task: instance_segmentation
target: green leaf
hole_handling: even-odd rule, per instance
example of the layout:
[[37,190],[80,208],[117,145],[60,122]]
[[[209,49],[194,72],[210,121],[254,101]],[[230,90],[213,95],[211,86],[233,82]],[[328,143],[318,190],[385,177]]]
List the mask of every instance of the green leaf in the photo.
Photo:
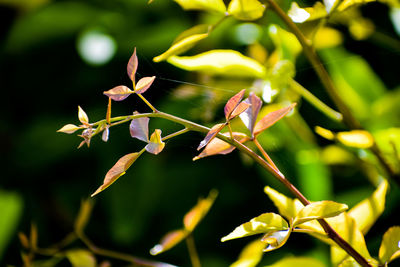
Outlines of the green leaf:
[[117,86],[107,91],[104,91],[103,94],[111,98],[112,100],[117,101],[121,101],[125,99],[133,93],[135,92],[131,90],[131,89],[125,86],[121,85],[122,86]]
[[240,20],[248,20],[246,21],[254,20],[258,19],[262,17],[265,9],[265,5],[261,4],[258,0],[232,0],[229,5],[228,8],[228,13],[232,15],[236,18]]
[[72,265],[74,267],[96,267],[96,260],[94,256],[90,251],[82,249],[73,249],[75,250],[70,250],[66,252],[66,256]]
[[81,129],[81,128],[73,124],[68,124],[64,126],[58,130],[57,131],[57,132],[61,132],[69,134],[71,134],[80,129]]
[[385,233],[383,237],[381,245],[379,251],[379,258],[382,264],[388,263],[394,260],[395,259],[400,257],[400,226],[395,226],[390,228],[385,232]]
[[136,160],[144,151],[143,149],[142,151],[128,154],[119,159],[115,164],[107,173],[104,179],[103,184],[90,196],[92,197],[104,190],[117,180],[120,177],[125,174],[126,171]]
[[232,50],[213,50],[193,56],[185,57],[172,56],[168,58],[168,62],[177,67],[190,71],[198,71],[213,75],[240,77],[263,78],[266,74],[266,70],[264,66],[252,58],[247,57],[236,51]]
[[285,116],[286,115],[295,107],[296,103],[294,103],[289,106],[285,107],[269,113],[262,118],[261,120],[256,123],[254,130],[254,135],[258,135],[259,134],[265,130],[270,127]]
[[364,234],[366,234],[375,222],[379,216],[383,213],[385,206],[385,200],[388,187],[388,183],[385,179],[369,198],[365,199],[352,208],[347,214],[352,217],[356,222],[358,229]]
[[226,7],[223,1],[224,0],[173,0],[176,2],[184,9],[187,10],[197,10],[214,11],[225,14],[226,10]]
[[183,221],[184,226],[187,231],[192,232],[198,224],[205,216],[208,212],[215,201],[216,197],[217,197],[218,193],[216,190],[212,190],[209,194],[207,198],[205,199],[200,198],[198,202],[195,207],[192,208],[189,212],[185,214]]
[[311,220],[333,217],[338,215],[348,209],[348,205],[338,203],[331,201],[319,201],[311,203],[300,210],[293,222],[293,227]]
[[292,228],[286,230],[270,232],[264,235],[261,241],[267,244],[267,247],[262,251],[267,252],[268,252],[279,248],[283,246],[287,241],[289,237],[292,230]]
[[265,266],[268,267],[291,267],[295,266],[302,267],[326,267],[324,264],[317,260],[312,258],[304,257],[286,257],[271,265]]
[[146,151],[148,151],[148,152],[156,155],[160,153],[163,149],[165,147],[165,143],[162,140],[161,135],[162,131],[160,129],[156,129],[153,133],[150,138],[150,142],[145,146]]
[[230,267],[256,267],[257,265],[261,260],[264,253],[263,251],[267,245],[267,244],[257,239],[257,240],[253,241],[244,247],[244,248],[239,255],[238,260],[231,264]]
[[137,70],[138,64],[138,59],[136,53],[136,48],[135,46],[134,51],[129,61],[128,60],[127,69],[127,73],[129,77],[133,83],[134,85],[135,83],[135,75]]
[[261,99],[252,92],[250,92],[249,97],[243,102],[245,102],[251,105],[246,111],[241,114],[240,113],[240,118],[250,132],[253,137],[253,135],[254,129],[257,117],[262,105],[262,103]]
[[[130,131],[131,137],[136,138],[145,142],[149,142],[148,133],[148,126],[150,119],[147,117],[142,117],[140,118],[132,119],[132,120],[129,127]],[[139,114],[138,112],[134,112],[134,114]]]
[[283,29],[277,25],[271,24],[268,29],[268,32],[279,54],[279,60],[285,59],[294,62],[299,53],[302,51],[302,47],[297,39],[294,34]]
[[147,77],[141,78],[138,82],[135,87],[135,93],[140,94],[145,93],[143,92],[147,91],[154,81],[156,77],[154,76],[150,77]]
[[157,255],[166,251],[170,249],[186,238],[189,232],[184,229],[180,229],[178,230],[172,231],[168,233],[161,239],[160,243],[156,245],[150,250],[150,254],[153,255]]
[[272,232],[283,230],[287,230],[289,228],[288,224],[280,215],[273,213],[266,213],[254,218],[247,222],[241,225],[235,229],[230,234],[226,236],[221,239],[222,242],[229,240],[235,239],[257,234]]
[[167,51],[160,55],[152,59],[155,62],[159,62],[167,59],[172,56],[181,54],[185,52],[194,46],[200,41],[208,37],[212,27],[211,25],[202,24],[193,27],[181,33],[175,40],[171,47]]
[[314,6],[312,7],[300,8],[296,2],[292,2],[291,6],[288,12],[288,16],[292,19],[293,22],[298,23],[302,23],[308,21],[315,20],[324,17],[328,14],[326,10],[324,5],[320,2],[315,2]]
[[338,141],[345,145],[350,147],[361,148],[365,149],[368,148],[372,147],[374,143],[374,139],[372,135],[367,131],[363,130],[353,130],[351,131],[345,132],[341,132],[337,133],[336,137]]
[[264,191],[269,197],[273,202],[278,209],[279,213],[289,220],[293,219],[296,217],[298,213],[304,206],[298,199],[295,199],[289,198],[268,186],[264,187]]

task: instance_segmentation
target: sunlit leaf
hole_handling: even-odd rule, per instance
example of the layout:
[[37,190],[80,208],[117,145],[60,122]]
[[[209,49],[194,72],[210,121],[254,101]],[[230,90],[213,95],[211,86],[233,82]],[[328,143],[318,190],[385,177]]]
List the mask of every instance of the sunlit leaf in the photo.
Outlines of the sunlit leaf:
[[136,85],[135,89],[135,93],[141,94],[148,90],[150,86],[151,86],[154,81],[156,77],[154,76],[150,77],[145,77],[140,79]]
[[293,225],[294,226],[298,225],[311,220],[326,218],[336,216],[341,213],[348,209],[348,205],[338,203],[331,201],[319,201],[317,202],[313,202],[301,209],[294,220]]
[[127,73],[129,77],[133,83],[134,85],[135,83],[135,75],[137,70],[138,64],[138,59],[136,53],[136,48],[135,46],[134,51],[127,65]]
[[291,267],[295,266],[302,267],[326,267],[323,263],[316,259],[307,257],[286,257],[273,264],[265,266],[266,267]]
[[326,16],[327,12],[324,5],[320,2],[316,1],[313,7],[300,8],[296,2],[292,2],[291,6],[288,12],[288,16],[292,19],[293,22],[298,23],[302,23],[306,21],[315,20]]
[[143,152],[134,152],[136,153],[131,153],[124,156],[118,160],[115,164],[107,173],[105,177],[102,185],[91,195],[92,197],[104,190],[117,180],[120,176],[124,175],[126,171],[135,161],[141,154]]
[[271,24],[268,29],[269,36],[270,36],[279,54],[279,60],[286,59],[295,62],[295,60],[298,55],[302,50],[302,46],[297,39],[294,34],[283,29],[277,25]]
[[313,46],[317,49],[323,49],[337,46],[343,43],[343,37],[341,32],[335,29],[328,27],[324,27],[320,29],[319,29],[316,34],[313,40]]
[[193,231],[198,224],[204,217],[208,212],[213,204],[218,194],[217,190],[212,190],[209,194],[207,198],[205,199],[200,198],[198,202],[195,207],[192,208],[189,212],[185,214],[183,221],[185,229],[190,232]]
[[75,221],[74,228],[76,232],[83,232],[83,231],[87,224],[90,218],[91,212],[93,208],[93,203],[89,200],[82,200],[79,212]]
[[233,50],[212,50],[194,56],[184,57],[173,56],[168,58],[168,62],[177,67],[190,71],[200,71],[209,74],[225,76],[242,77],[263,78],[266,74],[266,70],[264,66],[255,60],[245,56],[238,52]]
[[160,243],[156,245],[150,250],[150,254],[152,255],[156,255],[164,252],[170,249],[180,242],[185,239],[185,238],[189,232],[184,229],[180,229],[178,230],[172,231],[168,233],[161,239]]
[[225,123],[221,123],[213,126],[207,134],[205,138],[201,141],[197,149],[198,150],[199,150],[210,143],[220,131],[224,128],[226,124]]
[[278,209],[279,213],[285,217],[286,219],[290,220],[296,217],[298,213],[304,206],[298,199],[295,199],[289,198],[268,186],[264,187],[264,191],[269,197],[273,202]]
[[162,141],[161,136],[162,131],[160,129],[156,129],[150,137],[150,141],[149,142],[145,147],[146,151],[148,151],[148,152],[156,155],[160,153],[163,149],[165,147],[165,143]]
[[364,4],[369,2],[373,2],[377,0],[342,0],[337,9],[339,11],[343,11],[355,5]]
[[228,100],[224,108],[224,112],[226,120],[229,120],[229,118],[232,113],[239,104],[243,97],[246,90],[244,89],[243,89]]
[[234,229],[230,234],[226,236],[221,239],[222,242],[229,240],[235,239],[257,234],[272,232],[283,230],[287,230],[289,228],[288,224],[280,215],[273,213],[265,213],[257,217],[256,217]]
[[[197,156],[193,158],[194,161],[199,159],[202,158],[218,154],[224,154],[222,155],[228,154],[233,151],[235,147],[224,141],[218,138],[213,138],[208,144],[201,153]],[[243,133],[237,132],[233,132],[232,134],[234,138],[240,142],[248,137]],[[222,134],[228,137],[229,136],[229,132],[225,133]]]
[[241,102],[233,111],[229,117],[229,120],[231,120],[238,116],[248,109],[248,108],[252,105],[245,102]]
[[335,138],[335,134],[331,131],[327,129],[323,128],[319,126],[316,126],[315,128],[315,132],[326,139],[330,140],[334,140]]
[[210,31],[212,26],[211,25],[201,24],[202,25],[197,25],[181,33],[175,40],[171,47],[167,51],[160,55],[152,59],[155,62],[159,62],[165,60],[170,57],[175,55],[179,55],[185,52],[191,48],[195,45],[200,41],[208,37]]
[[69,134],[71,134],[80,129],[81,129],[81,128],[73,124],[68,124],[64,126],[61,129],[57,130],[57,132],[61,132]]
[[66,252],[66,256],[72,265],[74,267],[96,267],[96,260],[94,256],[90,251],[82,249],[73,249],[75,250],[70,250]]
[[382,242],[379,251],[379,258],[382,264],[383,263],[387,263],[392,261],[395,259],[400,257],[400,226],[395,226],[388,229],[383,236]]
[[365,199],[352,208],[347,214],[352,217],[356,222],[358,229],[364,234],[366,234],[384,210],[385,206],[385,202],[386,194],[388,187],[388,183],[385,179],[369,198]]
[[109,138],[109,128],[107,125],[103,131],[102,136],[102,140],[105,142],[107,142]]
[[[142,117],[140,118],[132,119],[132,120],[129,127],[130,131],[131,137],[136,138],[145,142],[149,142],[148,133],[148,127],[150,119],[147,117]],[[135,112],[134,114],[140,114],[136,112]]]
[[117,86],[107,91],[103,92],[103,94],[111,98],[112,100],[117,101],[121,101],[125,99],[134,92],[129,88],[125,86]]
[[363,149],[369,148],[374,144],[374,140],[372,136],[368,131],[362,130],[354,130],[346,132],[341,132],[337,133],[337,139],[343,144],[350,147],[361,148],[365,148]]
[[224,0],[173,0],[176,2],[184,9],[187,10],[193,10],[191,9],[197,10],[214,11],[225,14],[224,13],[226,12],[226,7],[223,1]]
[[240,113],[240,118],[249,130],[252,136],[254,134],[253,133],[257,117],[262,105],[262,103],[261,99],[252,92],[251,91],[248,98],[243,102],[245,102],[251,105],[246,111],[241,114]]
[[79,106],[78,107],[78,118],[80,122],[84,125],[88,125],[89,123],[89,119],[85,111]]
[[267,247],[262,251],[267,252],[268,252],[279,248],[283,246],[287,241],[290,235],[291,231],[291,229],[287,229],[289,230],[285,230],[270,232],[264,235],[261,241],[267,244]]
[[253,241],[244,247],[239,256],[237,261],[230,265],[230,267],[255,267],[261,260],[263,255],[263,251],[267,245],[267,244],[257,239],[257,240]]
[[228,13],[232,15],[236,18],[242,20],[254,20],[258,19],[262,17],[265,9],[265,5],[261,4],[258,0],[232,0],[229,4],[228,9]]
[[271,126],[281,119],[286,115],[293,109],[296,104],[297,103],[294,103],[289,106],[269,113],[256,123],[254,130],[254,135],[257,135]]

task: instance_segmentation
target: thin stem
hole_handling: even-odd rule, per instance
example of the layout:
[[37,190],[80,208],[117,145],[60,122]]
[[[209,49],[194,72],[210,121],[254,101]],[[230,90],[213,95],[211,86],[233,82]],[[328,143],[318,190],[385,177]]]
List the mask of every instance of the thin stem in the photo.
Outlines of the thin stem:
[[256,145],[258,149],[262,154],[264,157],[268,162],[275,170],[279,171],[278,167],[277,167],[267,153],[263,148],[257,139],[258,138],[254,138],[253,141],[255,145]]
[[162,141],[164,141],[177,136],[185,133],[190,131],[190,129],[186,128],[183,129],[168,135],[162,138]]
[[157,109],[145,98],[142,94],[138,93],[136,94],[144,101],[147,106],[151,108],[153,112],[157,112]]
[[185,238],[188,249],[190,258],[192,265],[192,267],[201,267],[200,260],[197,252],[192,234],[190,234]]

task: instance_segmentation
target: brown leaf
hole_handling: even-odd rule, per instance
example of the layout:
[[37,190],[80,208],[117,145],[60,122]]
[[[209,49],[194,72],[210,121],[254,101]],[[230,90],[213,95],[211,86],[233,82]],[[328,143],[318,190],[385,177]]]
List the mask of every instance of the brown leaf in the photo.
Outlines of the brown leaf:
[[225,127],[226,123],[221,123],[213,126],[207,134],[205,138],[201,141],[197,149],[198,150],[199,150],[208,144],[221,130]]
[[[136,138],[145,142],[149,142],[148,133],[148,126],[150,119],[147,117],[142,117],[140,118],[132,119],[129,129],[130,129],[130,133],[133,138]],[[140,114],[137,112],[133,113],[136,114]]]
[[135,92],[139,94],[141,94],[148,90],[149,87],[151,86],[155,79],[155,76],[151,76],[153,77],[145,77],[139,80],[137,84],[136,85]]
[[184,224],[186,230],[192,232],[194,229],[198,224],[205,216],[208,212],[213,204],[218,194],[217,190],[212,190],[209,194],[209,196],[205,199],[200,198],[198,202],[195,207],[194,207],[185,215],[183,220]]
[[245,92],[245,88],[238,93],[229,99],[226,104],[224,108],[224,112],[225,114],[226,120],[229,120],[230,115],[239,104],[243,97]]
[[121,86],[114,87],[114,88],[104,92],[103,91],[104,95],[105,95],[111,98],[112,100],[117,101],[121,101],[127,98],[130,94],[134,93],[132,90],[125,86],[121,85]]
[[251,105],[246,111],[241,114],[240,115],[241,120],[242,120],[246,127],[250,130],[252,136],[254,134],[253,133],[257,117],[262,105],[262,103],[261,99],[252,92],[248,95],[250,96],[245,100],[243,101]]
[[135,83],[135,75],[137,70],[138,64],[138,59],[136,53],[136,48],[135,46],[134,51],[128,63],[127,68],[127,73],[129,77],[133,83],[134,85]]
[[172,231],[168,233],[161,239],[160,243],[156,245],[150,250],[150,254],[152,255],[156,255],[166,251],[170,249],[180,242],[187,236],[188,232],[183,229],[179,229],[179,230]]
[[161,136],[161,131],[160,129],[156,129],[153,133],[150,138],[150,142],[145,146],[146,151],[148,151],[148,152],[156,155],[160,153],[163,149],[165,147],[165,143],[162,141]]
[[229,117],[229,120],[231,120],[245,111],[252,105],[244,102],[241,102],[233,111]]
[[277,110],[269,113],[265,116],[259,121],[257,123],[254,129],[254,135],[257,135],[271,126],[281,119],[286,115],[293,109],[296,104],[297,103],[294,103],[289,106],[284,108],[282,108]]
[[136,153],[131,153],[124,156],[118,160],[115,164],[107,173],[104,179],[103,184],[90,196],[92,197],[104,190],[113,183],[121,176],[125,174],[126,170],[130,167],[141,154],[143,152],[134,152]]

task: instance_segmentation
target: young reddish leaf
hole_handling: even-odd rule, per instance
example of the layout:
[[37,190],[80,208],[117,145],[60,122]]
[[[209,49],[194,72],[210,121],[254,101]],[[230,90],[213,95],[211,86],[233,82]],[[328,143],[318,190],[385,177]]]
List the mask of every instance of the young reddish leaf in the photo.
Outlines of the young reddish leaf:
[[229,120],[231,120],[237,116],[241,114],[249,108],[252,105],[245,102],[241,102],[233,111],[229,117]]
[[[136,138],[145,142],[149,142],[148,133],[148,128],[149,120],[151,120],[147,117],[140,117],[142,118],[132,119],[132,120],[129,127],[131,136],[134,138]],[[137,112],[133,113],[136,114],[140,114]]]
[[88,125],[89,123],[89,119],[87,115],[83,109],[79,106],[78,107],[78,118],[80,122],[84,125]]
[[145,77],[139,80],[137,84],[136,83],[135,91],[136,93],[141,94],[148,90],[149,87],[151,86],[155,79],[155,76],[151,76],[153,77]]
[[293,109],[296,104],[297,103],[294,103],[289,106],[284,108],[279,109],[270,113],[269,113],[265,116],[259,121],[257,123],[254,129],[254,135],[257,135],[271,126],[281,119],[286,115]]
[[226,120],[229,120],[229,118],[232,113],[239,104],[243,97],[245,92],[245,89],[242,90],[228,100],[224,108],[224,111]]
[[134,93],[132,90],[125,86],[121,86],[123,85],[115,87],[114,88],[104,92],[103,91],[104,95],[105,95],[111,98],[112,100],[117,101],[121,101],[127,98],[130,94]]
[[127,68],[127,73],[129,77],[133,83],[134,85],[135,83],[135,76],[138,64],[138,59],[136,53],[136,48],[135,46],[134,51],[128,63]]
[[226,124],[225,123],[221,123],[213,126],[207,134],[205,138],[201,141],[197,149],[198,150],[199,150],[205,146],[212,141],[214,137],[224,128]]
[[152,255],[156,255],[166,251],[170,249],[180,242],[187,236],[188,232],[183,229],[179,229],[179,230],[172,231],[168,233],[161,239],[160,243],[156,245],[150,250],[150,254]]
[[69,134],[71,134],[80,129],[81,129],[81,128],[73,124],[68,124],[64,126],[61,129],[57,130],[57,132],[61,132]]
[[[209,142],[209,143],[201,153],[197,156],[193,158],[193,161],[197,160],[201,158],[218,154],[224,154],[222,155],[228,154],[233,151],[235,147],[224,141],[218,138],[214,138],[214,139]],[[233,138],[240,141],[238,142],[242,142],[249,138],[243,133],[237,132],[233,132]],[[229,133],[224,133],[222,134],[229,137]]]
[[138,152],[134,153],[131,153],[124,156],[118,160],[115,164],[107,173],[104,179],[103,184],[90,196],[92,197],[104,190],[117,180],[120,176],[124,175],[126,171],[135,161],[141,154],[143,152]]
[[250,130],[252,137],[257,117],[262,105],[262,103],[261,99],[252,92],[248,95],[250,96],[245,100],[243,101],[251,105],[246,111],[240,114],[240,118],[248,129]]
[[209,194],[209,196],[205,199],[200,198],[198,202],[195,207],[194,207],[185,215],[183,220],[184,226],[187,231],[192,232],[198,224],[205,216],[208,212],[213,204],[218,194],[217,190],[212,190]]
[[146,151],[148,151],[148,152],[156,155],[160,153],[163,149],[165,147],[165,143],[162,141],[161,136],[161,132],[163,132],[159,129],[156,129],[153,133],[150,138],[150,142],[145,146]]

